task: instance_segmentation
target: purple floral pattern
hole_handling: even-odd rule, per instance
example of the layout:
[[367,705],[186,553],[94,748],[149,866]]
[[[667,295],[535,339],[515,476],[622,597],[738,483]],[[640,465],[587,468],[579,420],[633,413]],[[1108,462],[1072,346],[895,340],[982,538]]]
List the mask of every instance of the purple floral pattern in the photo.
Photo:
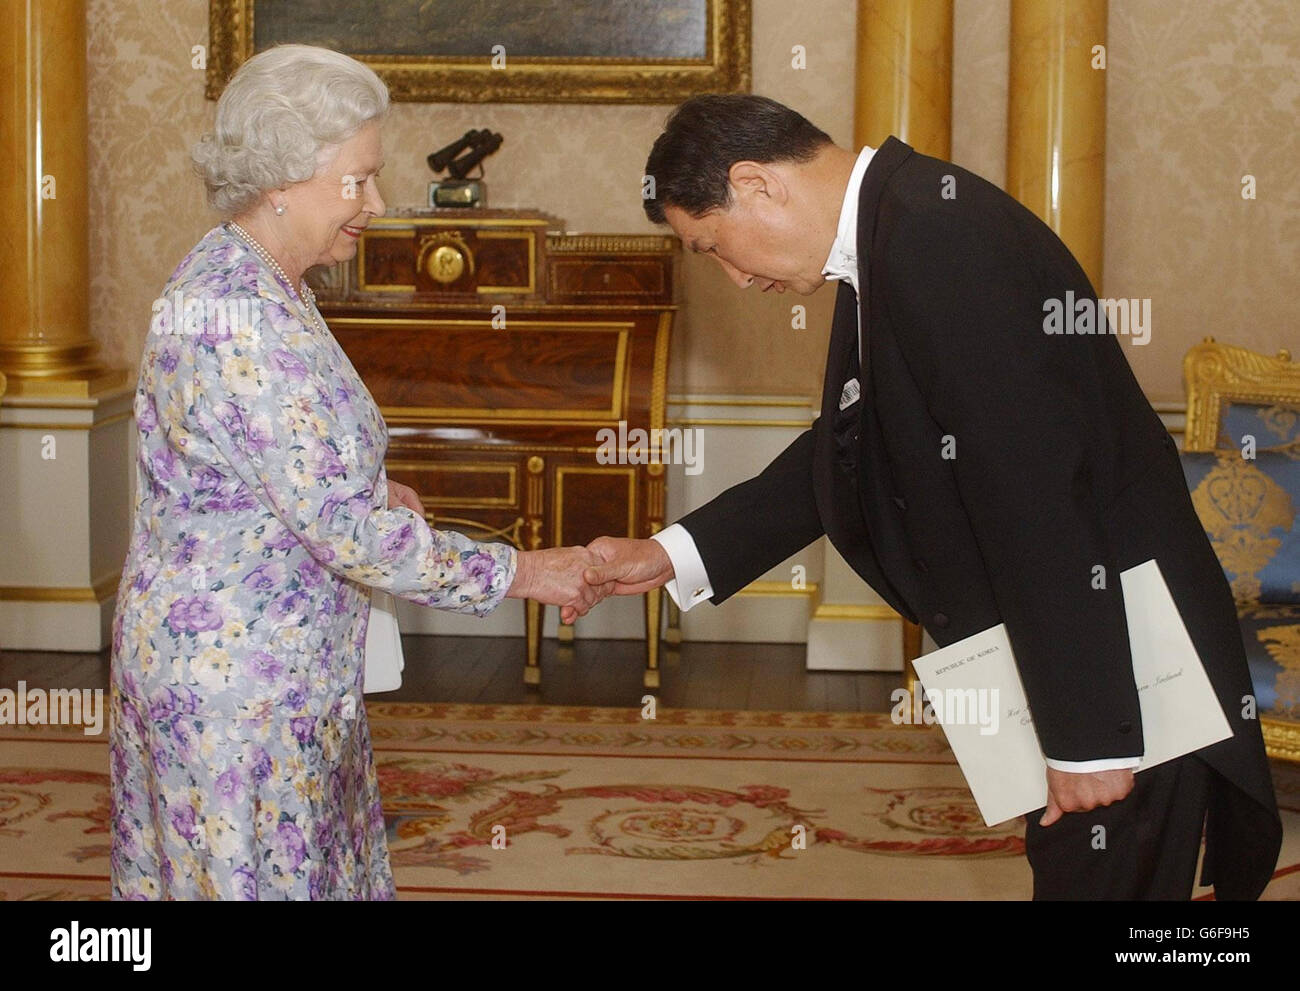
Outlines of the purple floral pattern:
[[435,530],[408,508],[388,509],[383,461],[389,434],[374,401],[332,335],[311,323],[306,309],[232,231],[210,230],[172,274],[145,344],[135,404],[139,446],[135,518],[113,624],[111,689],[112,889],[114,898],[383,899],[395,897],[366,714],[361,694],[371,586],[430,607],[484,616],[499,604],[515,575],[515,549]]

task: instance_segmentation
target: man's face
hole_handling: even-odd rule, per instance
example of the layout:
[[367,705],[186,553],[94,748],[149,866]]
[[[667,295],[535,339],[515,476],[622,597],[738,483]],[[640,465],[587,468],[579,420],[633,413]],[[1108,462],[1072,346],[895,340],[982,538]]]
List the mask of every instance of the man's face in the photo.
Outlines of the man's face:
[[732,170],[741,183],[732,185],[732,201],[729,207],[711,210],[702,217],[693,217],[677,206],[666,206],[666,219],[687,249],[713,257],[741,289],[756,283],[762,290],[783,293],[788,289],[805,296],[814,292],[827,281],[821,273],[831,245],[812,245],[807,223],[801,223],[796,199],[777,177],[745,174]]

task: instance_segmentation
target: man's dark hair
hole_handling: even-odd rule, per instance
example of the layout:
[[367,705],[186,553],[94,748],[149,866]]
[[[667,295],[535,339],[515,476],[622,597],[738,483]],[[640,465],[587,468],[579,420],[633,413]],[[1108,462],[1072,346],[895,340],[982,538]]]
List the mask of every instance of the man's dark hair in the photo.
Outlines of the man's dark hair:
[[761,163],[809,161],[831,140],[828,135],[795,111],[769,98],[746,94],[712,94],[693,97],[674,110],[649,155],[644,173],[654,181],[643,202],[645,211],[652,223],[666,223],[665,208],[672,205],[697,218],[712,209],[730,206],[728,174],[733,163],[749,160]]

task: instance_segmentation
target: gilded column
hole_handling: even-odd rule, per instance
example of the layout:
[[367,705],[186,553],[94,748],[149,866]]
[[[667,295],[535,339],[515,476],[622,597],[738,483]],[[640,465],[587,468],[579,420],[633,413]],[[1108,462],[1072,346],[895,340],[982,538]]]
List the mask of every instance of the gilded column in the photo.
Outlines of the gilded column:
[[947,159],[950,155],[953,27],[953,0],[858,0],[854,145],[877,147],[891,134],[925,154]]
[[1007,172],[1007,191],[1049,224],[1079,261],[1095,288],[1100,293],[1103,255],[1106,86],[1105,70],[1108,0],[1012,0],[1011,13]]
[[8,379],[0,414],[0,642],[8,649],[97,651],[109,644],[115,595],[129,534],[133,388],[125,371],[106,369],[96,360],[97,346],[89,332],[88,148],[86,0],[10,0],[0,5],[0,199],[6,230],[0,241],[0,379]]
[[126,373],[106,370],[94,359],[98,347],[90,335],[88,315],[88,208],[85,0],[27,0],[3,4],[0,20],[0,130],[0,172],[5,178],[1,202],[8,232],[0,241],[0,370],[7,374],[9,396],[86,396],[124,383]]
[[[854,150],[864,145],[878,147],[891,134],[922,153],[945,159],[951,155],[951,117],[953,25],[953,0],[858,0],[854,133]],[[905,621],[854,573],[834,548],[826,544],[823,574],[808,629],[806,667],[810,670],[900,670],[911,673],[910,660],[921,653],[922,628]]]

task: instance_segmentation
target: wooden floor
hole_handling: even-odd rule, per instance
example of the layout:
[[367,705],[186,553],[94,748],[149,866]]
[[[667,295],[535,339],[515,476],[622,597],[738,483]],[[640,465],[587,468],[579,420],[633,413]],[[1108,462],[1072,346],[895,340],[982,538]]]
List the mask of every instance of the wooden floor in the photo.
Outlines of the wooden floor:
[[[639,706],[646,691],[642,685],[644,644],[631,640],[586,640],[563,646],[551,639],[542,642],[542,686],[533,689],[523,685],[524,645],[522,638],[402,636],[406,666],[400,691],[366,696],[375,701],[397,701],[605,706]],[[891,691],[901,686],[901,673],[806,672],[803,644],[685,643],[661,656],[662,683],[656,695],[661,706],[684,708],[815,711],[889,711]],[[83,654],[0,651],[0,687],[15,688],[20,680],[33,688],[108,688],[109,658],[107,649],[99,654]]]

